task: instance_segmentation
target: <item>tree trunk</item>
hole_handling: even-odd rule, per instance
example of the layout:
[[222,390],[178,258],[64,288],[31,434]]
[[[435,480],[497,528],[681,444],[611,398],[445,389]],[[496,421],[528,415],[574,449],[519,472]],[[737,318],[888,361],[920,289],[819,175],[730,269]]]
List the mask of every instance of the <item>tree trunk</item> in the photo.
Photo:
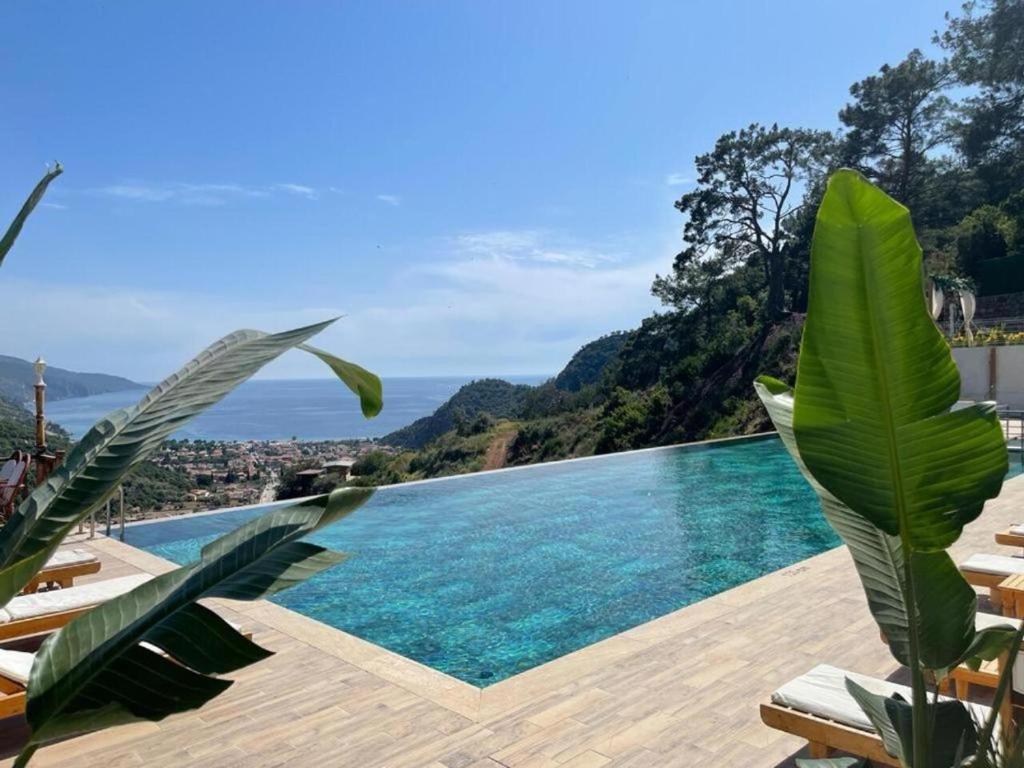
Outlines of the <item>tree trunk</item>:
[[781,252],[774,249],[768,256],[768,286],[767,309],[768,317],[773,320],[783,317],[786,313],[785,298],[785,270],[784,259]]

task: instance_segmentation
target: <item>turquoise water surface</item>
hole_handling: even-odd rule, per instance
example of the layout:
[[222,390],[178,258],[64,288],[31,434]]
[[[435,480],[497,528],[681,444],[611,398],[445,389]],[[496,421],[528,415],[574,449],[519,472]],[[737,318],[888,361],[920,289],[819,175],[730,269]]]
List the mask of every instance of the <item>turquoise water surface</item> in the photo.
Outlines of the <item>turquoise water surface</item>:
[[[275,602],[472,684],[483,687],[840,544],[822,517],[815,497],[776,437],[626,453],[382,489],[357,513],[310,538],[314,542],[352,554],[348,561],[275,598]],[[202,545],[263,510],[248,509],[128,527],[125,541],[179,563],[195,559]]]

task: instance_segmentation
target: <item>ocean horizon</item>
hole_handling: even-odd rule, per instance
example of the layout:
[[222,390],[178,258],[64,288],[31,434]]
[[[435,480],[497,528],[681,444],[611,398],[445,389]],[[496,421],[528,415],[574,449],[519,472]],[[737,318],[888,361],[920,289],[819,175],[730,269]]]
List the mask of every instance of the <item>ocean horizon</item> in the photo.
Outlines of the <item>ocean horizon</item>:
[[[217,404],[174,433],[173,438],[223,440],[333,440],[378,438],[431,414],[465,384],[483,378],[499,378],[518,384],[539,384],[551,377],[546,375],[503,376],[393,377],[383,379],[384,408],[375,419],[364,419],[357,398],[337,379],[250,380],[244,383]],[[133,405],[148,391],[147,387],[47,402],[47,420],[64,428],[78,439],[98,420],[111,411]]]

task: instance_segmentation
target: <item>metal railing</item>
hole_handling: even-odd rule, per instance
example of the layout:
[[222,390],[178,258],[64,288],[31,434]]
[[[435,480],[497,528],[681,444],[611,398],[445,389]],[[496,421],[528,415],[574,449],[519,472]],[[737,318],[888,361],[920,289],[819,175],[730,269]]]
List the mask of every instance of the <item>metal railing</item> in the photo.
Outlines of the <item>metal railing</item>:
[[1010,409],[999,406],[997,413],[1003,429],[1011,459],[1019,462],[1024,468],[1024,410]]
[[[971,328],[975,338],[975,344],[979,346],[994,346],[1023,343],[1020,339],[1011,337],[1016,334],[1024,334],[1024,317],[1016,317],[984,318],[974,318],[971,323]],[[965,326],[962,315],[958,315],[951,323],[944,315],[938,322],[938,326],[947,337],[952,341],[955,346],[966,344]]]

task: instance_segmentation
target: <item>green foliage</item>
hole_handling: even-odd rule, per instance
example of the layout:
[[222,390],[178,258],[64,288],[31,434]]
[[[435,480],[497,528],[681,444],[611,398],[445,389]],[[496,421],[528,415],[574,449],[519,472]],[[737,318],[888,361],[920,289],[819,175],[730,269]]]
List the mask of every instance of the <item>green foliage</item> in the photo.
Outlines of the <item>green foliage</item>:
[[124,490],[126,508],[138,507],[142,509],[159,509],[167,503],[178,504],[185,502],[192,486],[190,476],[183,471],[157,465],[147,461],[140,464],[128,474],[122,484]]
[[843,162],[859,169],[905,204],[916,206],[925,199],[927,186],[934,182],[936,170],[929,154],[946,140],[948,134],[947,119],[952,105],[944,92],[952,81],[947,65],[927,58],[916,48],[897,66],[883,65],[879,72],[851,86],[850,91],[853,101],[839,112],[840,121],[849,129],[844,139]]
[[32,736],[16,764],[24,766],[41,743],[142,719],[159,720],[171,714],[197,708],[230,687],[231,682],[213,676],[236,671],[272,654],[251,642],[197,601],[214,597],[250,601],[278,593],[341,561],[345,556],[299,540],[305,536],[348,515],[367,500],[373,491],[348,489],[269,512],[204,546],[198,561],[158,576],[128,593],[92,609],[46,639],[36,656],[29,680],[26,713]]
[[1010,292],[997,282],[986,286],[982,276],[989,262],[1004,260],[1016,244],[1017,236],[1016,222],[996,206],[984,205],[973,211],[961,221],[956,232],[956,245],[960,268],[966,274],[974,278],[981,286],[982,291],[988,293],[1001,293]]
[[762,380],[757,388],[796,462],[820,495],[827,518],[849,545],[872,611],[896,658],[910,668],[913,702],[878,697],[848,683],[849,689],[885,740],[887,751],[914,768],[954,765],[958,749],[973,755],[976,736],[973,722],[961,702],[929,703],[927,683],[973,655],[991,657],[1021,641],[1005,631],[975,634],[976,596],[944,550],[958,538],[963,525],[979,516],[985,500],[997,496],[1008,465],[1005,444],[990,403],[949,411],[959,395],[959,377],[948,348],[926,310],[921,279],[921,256],[907,210],[851,170],[834,174],[818,213],[813,245],[810,299],[794,396],[775,380]]
[[615,389],[604,407],[602,415],[602,429],[596,445],[596,452],[603,453],[626,450],[636,444],[650,441],[659,431],[667,415],[669,404],[668,392],[663,386],[656,386],[647,390],[636,392],[619,387]]
[[628,332],[615,332],[601,337],[583,346],[574,354],[565,367],[555,378],[553,384],[556,389],[572,392],[578,392],[585,387],[599,383],[608,365],[618,354],[629,337]]
[[64,171],[60,163],[55,163],[54,167],[48,170],[34,188],[9,226],[0,240],[0,266],[4,260],[20,233],[28,217],[42,199],[50,183]]
[[483,379],[466,384],[451,398],[430,416],[422,418],[403,428],[382,437],[382,442],[390,445],[413,448],[422,448],[433,440],[456,427],[456,419],[473,419],[481,413],[486,413],[497,419],[513,418],[517,416],[530,389],[528,385],[517,385],[498,379]]
[[788,308],[785,286],[789,218],[800,208],[797,190],[829,166],[833,143],[832,136],[826,132],[755,125],[720,136],[713,150],[694,159],[698,175],[696,189],[682,196],[675,205],[687,218],[684,230],[685,249],[676,257],[673,276],[655,282],[655,294],[679,309],[705,303],[713,285],[739,264],[755,262],[762,270],[766,292],[765,310],[769,320],[782,316]]

